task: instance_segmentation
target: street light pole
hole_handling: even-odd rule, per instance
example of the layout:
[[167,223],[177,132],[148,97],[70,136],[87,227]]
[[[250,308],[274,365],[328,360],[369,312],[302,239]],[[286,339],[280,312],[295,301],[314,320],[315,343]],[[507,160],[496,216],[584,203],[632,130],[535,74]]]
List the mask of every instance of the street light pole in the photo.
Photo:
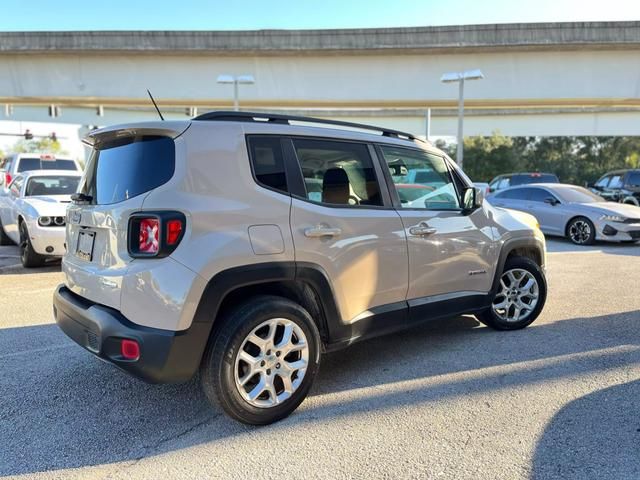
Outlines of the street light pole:
[[239,111],[239,84],[254,84],[256,79],[251,75],[242,75],[236,76],[227,74],[223,74],[218,76],[217,83],[222,84],[233,84],[233,101],[234,111]]
[[456,162],[462,169],[463,163],[463,151],[464,147],[463,143],[464,139],[463,132],[464,104],[464,86],[465,80],[472,80],[483,79],[484,76],[480,70],[468,70],[470,71],[458,72],[451,72],[443,74],[440,82],[447,83],[459,82],[458,115],[457,143],[456,156]]
[[461,169],[463,168],[463,137],[464,139],[463,130],[464,104],[464,78],[461,78],[459,82],[458,114],[457,141],[456,158],[456,162]]

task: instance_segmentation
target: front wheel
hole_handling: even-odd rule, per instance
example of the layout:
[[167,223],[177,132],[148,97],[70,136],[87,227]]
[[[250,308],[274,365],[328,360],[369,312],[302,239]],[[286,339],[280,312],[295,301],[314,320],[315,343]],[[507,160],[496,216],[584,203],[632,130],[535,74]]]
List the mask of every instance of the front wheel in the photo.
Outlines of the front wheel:
[[320,360],[320,337],[317,327],[308,312],[296,303],[284,298],[273,296],[258,296],[230,311],[221,320],[221,324],[204,357],[200,378],[205,394],[212,403],[218,403],[228,415],[244,423],[256,425],[266,425],[284,418],[293,412],[306,397],[318,369]]
[[475,316],[486,325],[499,330],[514,330],[523,328],[531,324],[540,314],[546,301],[547,287],[545,276],[539,266],[529,258],[523,257],[511,257],[506,261],[497,291],[495,295],[490,308]]
[[576,217],[567,225],[567,236],[575,245],[590,245],[594,243],[596,232],[593,224],[587,217]]
[[28,268],[33,268],[41,266],[44,264],[44,257],[33,250],[33,247],[31,243],[27,227],[25,222],[21,222],[19,227],[20,239],[20,256],[23,267]]

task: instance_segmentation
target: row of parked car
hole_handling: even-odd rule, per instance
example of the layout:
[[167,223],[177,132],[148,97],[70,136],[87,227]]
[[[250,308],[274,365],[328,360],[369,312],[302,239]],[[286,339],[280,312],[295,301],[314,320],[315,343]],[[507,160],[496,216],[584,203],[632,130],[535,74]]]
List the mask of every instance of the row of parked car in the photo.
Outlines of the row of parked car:
[[521,173],[501,175],[493,179],[486,187],[487,199],[495,206],[523,211],[535,215],[543,232],[548,235],[562,236],[579,245],[588,245],[597,240],[623,242],[635,242],[640,240],[640,170],[631,169],[611,172],[604,175],[596,182],[587,188],[561,183],[556,175],[548,173]]
[[28,268],[42,266],[47,260],[60,258],[65,252],[65,239],[66,209],[71,200],[71,195],[76,192],[82,173],[79,163],[70,158],[62,157],[51,154],[18,154],[7,157],[0,164],[0,245],[19,244],[22,265]]

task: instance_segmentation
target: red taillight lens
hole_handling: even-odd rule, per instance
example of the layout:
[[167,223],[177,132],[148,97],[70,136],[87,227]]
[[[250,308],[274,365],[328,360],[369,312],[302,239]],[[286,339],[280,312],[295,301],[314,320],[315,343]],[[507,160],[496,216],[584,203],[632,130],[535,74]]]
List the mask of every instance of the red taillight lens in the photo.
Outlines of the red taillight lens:
[[121,339],[121,354],[124,359],[129,360],[138,360],[140,356],[140,348],[138,342],[134,340],[126,339]]
[[167,232],[167,236],[166,240],[168,245],[172,246],[177,244],[181,234],[183,228],[182,221],[178,219],[172,219],[167,222],[166,226]]
[[154,254],[159,251],[159,234],[160,226],[159,219],[155,218],[145,218],[140,220],[139,227],[139,236],[138,249],[139,253]]
[[12,179],[12,177],[9,173],[5,173],[5,186],[7,186],[11,183]]

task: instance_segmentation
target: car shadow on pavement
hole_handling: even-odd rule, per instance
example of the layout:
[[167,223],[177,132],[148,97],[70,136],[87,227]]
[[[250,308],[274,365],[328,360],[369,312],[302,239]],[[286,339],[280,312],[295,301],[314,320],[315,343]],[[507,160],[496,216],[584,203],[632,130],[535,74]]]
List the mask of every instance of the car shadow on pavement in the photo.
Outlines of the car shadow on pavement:
[[640,419],[638,415],[638,398],[640,398],[640,381],[638,380],[597,391],[573,401],[560,410],[549,423],[537,445],[533,461],[532,478],[536,480],[559,479],[607,479],[640,478]]
[[546,236],[548,253],[589,253],[602,252],[606,254],[615,255],[640,256],[640,243],[629,243],[611,242],[597,241],[592,245],[576,245],[566,238]]
[[[195,380],[181,385],[147,385],[94,358],[67,339],[55,325],[0,329],[0,476],[13,475],[132,461],[197,444],[211,442],[248,432],[259,435],[261,430],[234,422],[209,405]],[[640,318],[640,311],[598,317],[570,319],[536,325],[521,331],[499,332],[483,327],[472,317],[466,316],[434,322],[422,327],[354,345],[348,349],[325,356],[310,399],[288,419],[263,429],[284,429],[336,420],[341,417],[396,409],[406,405],[427,405],[445,398],[458,397],[556,380],[640,363],[639,345],[629,345],[629,339],[637,338],[634,326]],[[554,453],[541,452],[543,460]]]

